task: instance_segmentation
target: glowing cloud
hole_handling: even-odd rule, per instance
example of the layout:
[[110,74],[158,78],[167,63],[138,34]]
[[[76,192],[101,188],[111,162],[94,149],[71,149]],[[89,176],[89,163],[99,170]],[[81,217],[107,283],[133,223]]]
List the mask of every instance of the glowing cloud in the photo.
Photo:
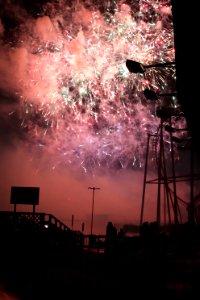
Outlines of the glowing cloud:
[[2,20],[0,24],[0,33],[2,40],[0,47],[0,88],[4,96],[8,89],[16,103],[7,110],[7,122],[17,119],[18,133],[22,134],[28,147],[40,154],[49,155],[53,162],[52,168],[60,166],[86,172],[95,172],[116,168],[139,168],[143,166],[146,137],[146,132],[156,132],[159,121],[155,115],[155,107],[144,99],[143,90],[147,87],[152,86],[159,91],[167,91],[169,81],[173,85],[175,81],[174,71],[170,69],[162,70],[149,70],[145,76],[129,74],[124,63],[128,58],[147,64],[174,60],[173,30],[169,1],[156,1],[142,0],[137,6],[135,1],[109,1],[105,4],[99,4],[95,2],[75,1],[73,5],[69,5],[67,1],[57,1],[57,4],[49,3],[43,7],[43,14],[37,17],[29,16],[21,9],[15,9],[15,16],[7,3],[7,11],[18,20],[18,24],[12,31],[12,40],[5,39],[6,31]]

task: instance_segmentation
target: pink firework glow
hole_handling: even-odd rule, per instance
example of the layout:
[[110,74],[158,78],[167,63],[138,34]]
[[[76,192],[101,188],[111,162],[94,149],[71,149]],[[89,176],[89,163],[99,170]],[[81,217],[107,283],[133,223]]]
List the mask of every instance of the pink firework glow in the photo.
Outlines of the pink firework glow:
[[[147,100],[143,93],[145,89],[152,89],[158,94],[174,93],[176,89],[176,68],[147,68],[144,74],[134,74],[129,72],[126,66],[126,59],[137,61],[145,65],[150,65],[156,63],[173,62],[175,58],[173,28],[170,0],[134,0],[120,1],[81,0],[71,1],[67,0],[45,1],[6,0],[0,7],[0,127],[1,179],[0,183],[1,209],[9,209],[10,186],[37,186],[41,189],[39,210],[53,214],[66,224],[71,226],[71,214],[75,215],[74,228],[80,230],[83,221],[87,232],[89,232],[91,216],[91,192],[88,187],[99,187],[95,197],[94,224],[94,233],[104,233],[106,222],[110,220],[117,224],[138,223],[140,212],[145,159],[148,133],[155,135],[149,157],[151,164],[148,170],[155,175],[157,154],[159,150],[158,140],[160,120],[156,112],[160,106],[181,110],[177,98],[161,97],[156,101]],[[149,185],[145,207],[145,219],[155,220],[155,212],[157,191],[155,186]],[[168,131],[164,131],[164,138],[166,149],[166,160],[170,162],[171,147]],[[184,116],[172,117],[172,127],[186,128]],[[182,189],[180,197],[185,199],[189,195],[188,188]],[[181,160],[178,150],[174,148],[177,165]],[[181,130],[173,135],[185,135]]]
[[[9,107],[7,114],[8,122],[16,121],[20,131],[28,146],[44,155],[49,155],[53,162],[52,167],[65,166],[69,168],[85,172],[97,172],[102,169],[125,168],[142,168],[146,143],[146,132],[156,132],[159,120],[156,116],[154,104],[148,103],[144,97],[143,90],[150,86],[160,92],[174,88],[175,76],[175,70],[169,69],[151,69],[144,75],[129,73],[125,65],[126,59],[132,59],[147,65],[157,62],[174,61],[173,30],[171,12],[169,1],[106,1],[104,5],[96,1],[89,3],[85,1],[73,1],[73,5],[69,5],[68,1],[59,1],[45,4],[43,11],[35,19],[18,7],[6,8],[11,15],[15,10],[15,16],[19,24],[10,41],[1,44],[0,69],[1,78],[0,83],[2,92],[9,91],[15,99],[15,105]],[[1,29],[2,40],[5,35],[2,24]]]

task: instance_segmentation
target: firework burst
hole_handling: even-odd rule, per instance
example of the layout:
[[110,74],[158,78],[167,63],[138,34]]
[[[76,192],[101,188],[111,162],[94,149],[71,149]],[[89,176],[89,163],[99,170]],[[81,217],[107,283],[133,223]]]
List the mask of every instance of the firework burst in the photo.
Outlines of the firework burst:
[[[105,5],[98,1],[73,1],[73,5],[67,1],[59,1],[49,3],[43,7],[42,13],[34,18],[23,11],[15,9],[18,24],[12,35],[12,41],[5,38],[5,31],[2,30],[2,39],[7,42],[1,44],[2,60],[6,60],[13,75],[10,81],[10,89],[17,99],[17,105],[8,114],[11,119],[15,114],[20,121],[20,129],[26,136],[26,143],[34,149],[38,149],[39,153],[48,154],[54,159],[54,167],[62,165],[75,170],[79,169],[85,172],[96,172],[103,169],[130,168],[139,168],[143,167],[147,132],[155,133],[160,120],[156,117],[154,104],[148,103],[143,96],[143,90],[150,86],[158,91],[165,92],[174,88],[175,84],[175,72],[171,69],[149,69],[145,74],[130,74],[126,68],[126,59],[135,60],[147,65],[158,62],[174,61],[173,27],[169,1],[157,1],[143,0],[141,1],[107,1]],[[6,79],[10,74],[1,67],[1,72]],[[7,88],[6,84],[1,83],[3,89]]]

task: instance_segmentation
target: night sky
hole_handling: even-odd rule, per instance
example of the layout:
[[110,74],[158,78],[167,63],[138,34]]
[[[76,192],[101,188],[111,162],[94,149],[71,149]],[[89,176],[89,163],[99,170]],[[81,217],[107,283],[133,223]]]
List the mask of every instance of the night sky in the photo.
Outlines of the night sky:
[[[126,58],[139,61],[146,65],[158,62],[174,61],[174,46],[173,25],[169,1],[152,1],[148,0],[134,1],[61,1],[0,1],[0,169],[1,177],[0,184],[1,210],[12,210],[10,203],[10,186],[33,186],[40,187],[40,202],[35,211],[51,213],[67,225],[71,227],[71,216],[74,215],[74,228],[80,230],[84,221],[86,234],[90,229],[92,201],[92,191],[88,187],[99,187],[95,194],[94,217],[94,233],[104,233],[107,222],[111,221],[119,227],[126,223],[139,223],[147,137],[147,133],[156,134],[160,121],[156,114],[156,110],[161,104],[166,107],[171,106],[180,108],[176,97],[169,102],[168,98],[153,103],[145,98],[143,92],[145,88],[152,88],[159,94],[173,92],[175,88],[176,76],[175,69],[150,69],[144,74],[130,74],[125,66]],[[148,185],[145,208],[145,220],[155,220],[157,185]],[[148,175],[155,177],[156,163],[155,157],[157,149],[154,144],[151,154]],[[175,151],[177,169],[188,168],[186,156]],[[183,182],[180,189],[180,198],[188,199],[189,194],[189,186]],[[169,133],[164,138],[166,146],[166,161],[170,156]],[[171,120],[180,127],[185,126],[185,119]],[[18,210],[31,210],[31,207],[18,206]]]

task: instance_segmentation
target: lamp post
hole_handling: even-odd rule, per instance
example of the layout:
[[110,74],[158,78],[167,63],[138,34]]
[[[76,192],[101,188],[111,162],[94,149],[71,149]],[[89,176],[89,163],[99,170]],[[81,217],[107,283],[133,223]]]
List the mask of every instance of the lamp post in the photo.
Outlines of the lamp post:
[[162,93],[160,94],[159,92],[159,94],[154,91],[150,89],[145,89],[143,93],[144,93],[145,97],[150,100],[157,100],[161,97],[167,96],[168,97],[176,97],[177,95],[177,93],[176,92],[166,93]]
[[[157,204],[157,222],[159,226],[160,224],[161,192],[161,184],[163,181],[166,191],[167,196],[169,192],[168,179],[166,174],[165,157],[164,153],[163,134],[163,127],[164,121],[169,120],[171,126],[171,116],[176,113],[176,109],[172,108],[164,109],[162,107],[159,109],[157,109],[157,115],[160,119],[160,129],[159,142],[160,140],[159,147],[160,145],[158,160],[158,176],[157,183],[158,181]],[[176,67],[176,63],[172,62],[156,63],[148,65],[142,65],[144,64],[128,59],[126,61],[126,66],[130,73],[141,73],[141,74],[145,73],[146,69],[151,68],[172,68]],[[175,171],[174,166],[174,156],[172,140],[171,141],[171,148],[172,170],[174,190],[174,218],[175,224],[178,224],[178,207],[176,191]],[[153,91],[149,89],[145,89],[144,93],[145,97],[151,100],[158,100],[160,96],[176,96],[176,93],[158,94]],[[145,188],[147,172],[147,167],[145,164],[145,171],[143,187],[142,206],[141,211],[140,224],[143,220],[144,200]],[[147,151],[149,151],[149,140],[150,136],[148,136]],[[147,165],[148,154],[146,156],[146,163]],[[170,132],[170,140],[172,136]]]
[[[158,225],[160,222],[160,200],[161,202],[160,188],[162,173],[161,174],[163,155],[164,155],[163,134],[163,123],[165,119],[169,119],[169,125],[166,125],[165,128],[168,132],[169,131],[171,148],[171,160],[173,184],[174,202],[174,222],[176,226],[178,223],[178,204],[177,200],[176,181],[175,169],[174,156],[174,150],[172,138],[172,130],[167,130],[167,129],[172,128],[171,125],[171,115],[176,114],[176,110],[171,110],[166,112],[162,109],[158,111],[157,112],[157,116],[160,117],[161,121],[160,126],[160,147],[158,165],[158,189],[157,210],[157,219]],[[145,89],[144,92],[145,97],[150,100],[157,100],[161,97],[163,96],[172,97],[178,95],[175,93],[170,93],[158,94],[154,91],[150,89]],[[166,171],[164,171],[164,182],[166,186],[166,191],[168,191],[168,179],[166,173]]]
[[[170,178],[166,178],[164,151],[164,145],[162,140],[163,136],[162,127],[164,121],[168,120],[169,125],[165,125],[165,130],[169,132],[170,136],[171,151],[172,167],[172,174],[174,189],[174,220],[176,225],[178,222],[178,197],[176,193],[176,181],[178,181],[178,178],[175,174],[174,157],[173,142],[180,143],[180,147],[182,146],[181,143],[177,137],[172,135],[175,131],[189,131],[189,128],[175,128],[171,127],[171,116],[178,116],[180,112],[178,113],[177,107],[173,107],[165,107],[165,110],[161,109],[157,109],[157,117],[161,118],[160,131],[160,149],[158,162],[158,177],[157,181],[158,185],[157,215],[158,222],[160,222],[160,183],[164,183],[166,186],[166,193],[168,194],[169,191],[168,182],[171,182]],[[128,59],[126,61],[126,66],[130,73],[137,73],[144,74],[147,68],[176,68],[176,62],[172,61],[172,62],[157,63],[148,65],[142,65],[144,64]],[[188,209],[188,221],[194,223],[195,219],[194,194],[194,147],[193,142],[191,142],[190,167],[190,201]],[[158,94],[146,88],[144,92],[145,97],[151,100],[158,100],[162,96],[170,96],[172,97],[177,96],[177,93],[172,93]],[[147,173],[147,166],[145,166],[145,170],[143,190],[140,224],[143,222],[144,199],[145,191],[145,183],[154,183],[154,180],[150,181],[146,181]],[[149,140],[151,135],[148,135],[147,149],[149,152]],[[148,154],[147,152],[146,159],[146,163],[147,165]],[[163,153],[163,156],[160,155],[162,149]],[[159,169],[162,165],[162,170]],[[181,139],[182,141],[185,139]],[[169,212],[170,215],[170,209]]]
[[[187,127],[181,128],[176,128],[172,127],[171,120],[171,116],[177,115],[176,109],[172,109],[168,111],[163,113],[161,108],[158,114],[157,111],[157,116],[161,118],[161,123],[160,128],[161,126],[160,141],[160,150],[159,154],[163,151],[163,144],[162,140],[163,138],[163,134],[162,130],[163,124],[162,120],[168,119],[169,126],[165,124],[164,129],[169,132],[170,137],[171,151],[172,172],[174,200],[173,208],[174,210],[174,221],[177,226],[178,222],[178,198],[176,188],[176,176],[175,172],[174,153],[174,149],[173,144],[174,142],[181,145],[185,142],[190,142],[191,155],[190,158],[190,202],[188,208],[188,221],[192,223],[196,222],[195,221],[194,208],[194,169],[193,171],[194,162],[192,145],[192,141],[191,137],[184,138],[182,137],[181,139],[176,136],[172,136],[173,133],[183,131],[189,131]],[[159,224],[160,218],[160,187],[161,179],[160,181],[161,171],[161,167],[164,163],[160,155],[159,155],[158,172],[158,189],[157,212],[157,220]],[[144,93],[145,97],[151,100],[158,100],[160,96],[176,96],[176,93],[160,94],[156,94],[153,90],[145,89]],[[142,207],[142,212],[144,208],[144,196],[143,194]],[[168,186],[168,178],[165,178],[164,183]],[[146,181],[144,181],[145,186]],[[143,211],[142,214],[143,216]]]
[[147,68],[154,68],[161,67],[159,68],[175,67],[175,62],[156,63],[155,64],[147,65],[142,65],[144,64],[128,59],[126,61],[126,66],[130,73],[144,73]]
[[90,232],[91,236],[93,232],[93,218],[94,208],[94,204],[95,190],[99,190],[101,188],[93,187],[89,187],[87,188],[92,190],[92,207],[91,222],[91,234]]

